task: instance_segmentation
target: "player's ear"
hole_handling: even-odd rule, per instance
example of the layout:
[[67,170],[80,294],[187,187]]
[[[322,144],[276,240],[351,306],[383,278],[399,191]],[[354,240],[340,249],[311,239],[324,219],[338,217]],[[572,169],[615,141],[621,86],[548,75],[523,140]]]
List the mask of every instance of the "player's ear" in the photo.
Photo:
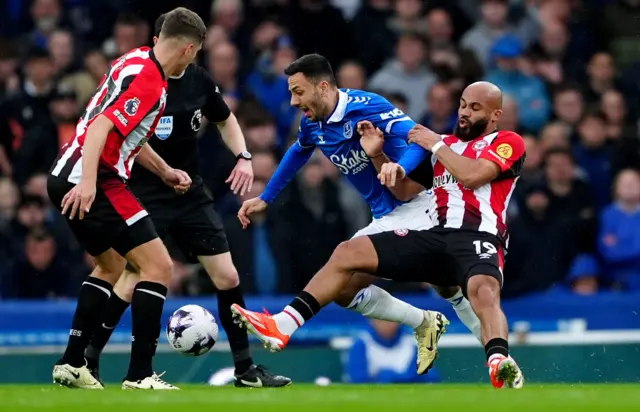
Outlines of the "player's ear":
[[501,109],[497,109],[492,112],[491,120],[496,123],[497,123],[503,112]]
[[158,37],[157,36],[153,36],[153,44],[156,45],[158,41]]

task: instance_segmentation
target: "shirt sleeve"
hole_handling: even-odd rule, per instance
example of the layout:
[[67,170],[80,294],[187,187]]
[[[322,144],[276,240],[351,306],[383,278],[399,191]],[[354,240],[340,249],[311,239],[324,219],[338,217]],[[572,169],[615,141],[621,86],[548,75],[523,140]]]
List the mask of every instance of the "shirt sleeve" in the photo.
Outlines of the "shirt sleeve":
[[485,148],[478,158],[480,158],[488,160],[500,166],[501,172],[505,172],[524,162],[525,152],[525,147],[524,142],[521,136],[513,132],[507,131],[501,131],[496,139],[492,143],[492,144]]
[[264,202],[269,203],[273,202],[279,193],[291,182],[298,172],[308,161],[314,152],[315,146],[308,141],[306,129],[301,121],[298,136],[298,140],[289,148],[266,187],[264,191],[260,197]]
[[133,80],[127,89],[118,97],[116,101],[105,110],[102,114],[111,120],[119,134],[124,137],[128,136],[151,112],[158,109],[164,90],[164,82],[157,68],[153,67],[149,67],[143,69]]
[[230,109],[224,100],[221,92],[218,86],[213,81],[208,73],[203,73],[204,82],[205,86],[208,91],[207,99],[202,109],[202,114],[211,122],[215,123],[224,121],[228,119],[231,113]]

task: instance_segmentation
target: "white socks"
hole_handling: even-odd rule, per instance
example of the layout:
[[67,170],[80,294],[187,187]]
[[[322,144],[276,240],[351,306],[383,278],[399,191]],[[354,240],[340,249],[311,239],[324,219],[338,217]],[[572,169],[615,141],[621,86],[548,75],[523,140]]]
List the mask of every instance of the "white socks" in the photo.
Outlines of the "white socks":
[[463,295],[461,289],[452,297],[445,300],[449,301],[452,305],[457,315],[463,323],[474,335],[483,345],[482,339],[481,322],[473,310],[470,303]]
[[369,318],[397,322],[408,326],[415,330],[424,320],[424,315],[422,310],[415,307],[394,297],[384,290],[374,285],[372,285],[364,289],[360,290],[354,299],[349,305],[347,309],[353,310]]
[[300,327],[306,322],[300,313],[289,305],[287,305],[283,311],[273,316],[273,318],[280,332],[286,335],[290,336]]

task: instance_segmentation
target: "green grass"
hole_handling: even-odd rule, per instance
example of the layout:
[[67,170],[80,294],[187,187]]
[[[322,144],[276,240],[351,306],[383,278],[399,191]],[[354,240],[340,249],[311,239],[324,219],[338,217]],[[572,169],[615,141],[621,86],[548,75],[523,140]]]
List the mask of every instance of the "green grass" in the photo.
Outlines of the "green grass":
[[228,387],[185,386],[180,392],[146,392],[124,391],[114,386],[102,391],[84,391],[48,386],[0,386],[0,412],[50,411],[87,412],[163,411],[180,412],[276,411],[317,412],[422,411],[426,412],[455,411],[489,412],[512,411],[577,412],[640,411],[640,385],[539,385],[531,384],[518,391],[496,390],[487,385],[373,385],[361,386],[333,385],[325,387],[298,384],[285,389],[243,389]]

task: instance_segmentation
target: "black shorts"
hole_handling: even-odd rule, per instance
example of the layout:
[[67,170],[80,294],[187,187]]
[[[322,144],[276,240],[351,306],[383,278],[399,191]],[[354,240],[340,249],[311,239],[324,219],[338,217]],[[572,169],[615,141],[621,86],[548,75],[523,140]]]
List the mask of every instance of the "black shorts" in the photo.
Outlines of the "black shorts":
[[[133,249],[158,237],[147,211],[142,206],[123,180],[116,175],[104,175],[100,174],[96,183],[96,196],[89,213],[81,221],[77,216],[72,220],[67,219],[68,224],[78,241],[90,255],[97,256],[112,248],[123,257]],[[61,210],[61,202],[64,197],[75,185],[60,177],[48,175],[47,188],[49,196],[54,206]]]
[[418,282],[427,282],[439,286],[461,286],[465,295],[468,279],[475,275],[487,275],[496,278],[502,287],[503,282],[504,252],[502,242],[495,236],[485,232],[437,228],[425,231],[401,231],[385,232],[369,236],[378,254],[378,265],[377,276],[394,280]]
[[206,190],[204,186],[198,186],[183,195],[167,199],[154,199],[150,197],[142,197],[141,200],[148,211],[159,236],[164,240],[167,236],[171,236],[189,263],[198,263],[197,256],[211,256],[229,252],[229,247],[221,219],[214,209],[212,197]]

